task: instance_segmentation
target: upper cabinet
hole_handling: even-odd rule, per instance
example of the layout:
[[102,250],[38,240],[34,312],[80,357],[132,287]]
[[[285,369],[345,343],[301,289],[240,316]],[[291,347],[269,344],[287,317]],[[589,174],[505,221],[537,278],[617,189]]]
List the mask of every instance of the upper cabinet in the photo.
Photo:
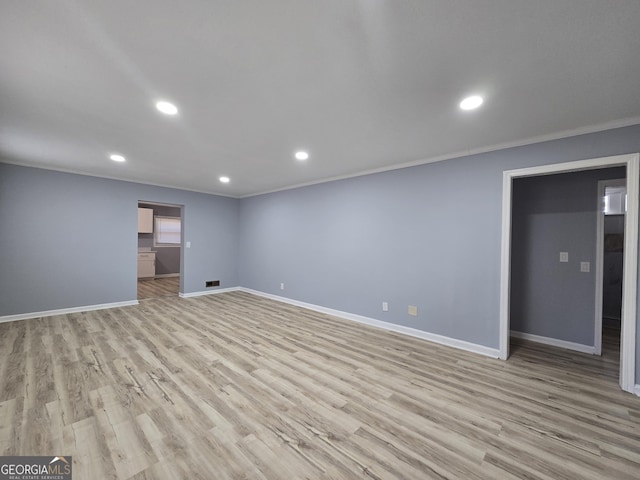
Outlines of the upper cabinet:
[[138,233],[153,233],[153,209],[145,208],[138,208]]

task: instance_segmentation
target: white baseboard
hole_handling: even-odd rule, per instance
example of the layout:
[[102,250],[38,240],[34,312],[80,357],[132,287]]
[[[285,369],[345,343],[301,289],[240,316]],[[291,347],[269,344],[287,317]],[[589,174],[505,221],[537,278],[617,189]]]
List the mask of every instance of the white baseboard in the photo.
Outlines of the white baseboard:
[[186,293],[179,293],[179,298],[187,298],[196,297],[200,296],[207,295],[217,294],[242,290],[241,287],[230,287],[226,288],[218,288],[211,290],[202,291]]
[[419,330],[355,314],[324,307],[271,294],[242,287],[238,287],[236,290],[260,296],[282,302],[356,322],[422,339],[436,343],[483,355],[494,358],[499,358],[499,350],[492,348],[448,337]]
[[[130,301],[118,302],[84,306],[53,310],[34,312],[4,316],[0,316],[0,323],[31,319],[64,314],[75,313],[121,307],[139,305],[138,299]],[[227,288],[183,294],[183,293],[178,294],[182,298],[186,298],[212,294],[216,294],[238,290],[238,287]]]
[[[308,309],[390,331],[399,333],[444,345],[494,358],[499,358],[499,350],[465,341],[444,336],[351,313],[325,307],[242,287],[229,287],[202,291],[178,294],[180,298],[189,298],[207,295],[212,295],[236,291],[241,291]],[[0,316],[0,323],[57,315],[137,305],[137,300],[128,301],[69,308],[4,316]],[[594,347],[518,332],[512,331],[511,335],[517,337],[587,353],[594,353]],[[636,384],[636,394],[640,396],[640,386]]]
[[152,278],[157,278],[155,279],[162,278],[167,278],[176,277],[180,277],[181,274],[179,273],[172,273],[168,274],[162,274],[156,275]]
[[593,346],[576,343],[558,339],[511,330],[510,336],[539,343],[557,347],[580,352],[595,355],[595,347]]
[[37,318],[74,313],[114,308],[137,305],[140,303],[136,300],[119,302],[92,305],[62,309],[34,312],[4,316],[0,316],[0,323],[22,320]]

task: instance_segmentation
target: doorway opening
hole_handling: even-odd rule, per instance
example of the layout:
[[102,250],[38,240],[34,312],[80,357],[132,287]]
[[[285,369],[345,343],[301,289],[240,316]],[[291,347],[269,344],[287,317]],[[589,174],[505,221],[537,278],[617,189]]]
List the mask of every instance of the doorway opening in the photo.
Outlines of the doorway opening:
[[[503,172],[501,275],[500,296],[500,358],[506,360],[509,355],[510,321],[511,313],[512,235],[512,201],[513,181],[518,178],[592,170],[618,166],[626,168],[627,186],[627,213],[624,220],[625,227],[623,269],[621,321],[620,374],[619,382],[622,389],[633,393],[635,385],[635,364],[637,293],[638,227],[640,154],[623,155],[534,167]],[[564,256],[559,256],[558,261],[564,261]],[[580,270],[585,272],[580,261]]]
[[598,181],[598,199],[600,208],[598,212],[597,235],[597,257],[596,272],[598,284],[596,286],[595,354],[600,355],[606,358],[619,356],[622,319],[623,278],[624,262],[625,217],[627,210],[626,179],[613,179]]
[[137,276],[137,296],[138,300],[172,296],[178,296],[181,288],[182,264],[182,229],[183,207],[178,205],[145,201],[138,201],[138,253]]

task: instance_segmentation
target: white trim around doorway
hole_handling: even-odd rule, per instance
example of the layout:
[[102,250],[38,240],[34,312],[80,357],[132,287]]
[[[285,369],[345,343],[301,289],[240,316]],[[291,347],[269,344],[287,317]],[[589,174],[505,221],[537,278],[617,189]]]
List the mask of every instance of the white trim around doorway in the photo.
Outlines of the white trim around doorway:
[[635,392],[635,366],[638,252],[638,221],[640,190],[640,153],[629,154],[511,170],[503,172],[502,221],[501,273],[500,292],[500,333],[499,344],[500,358],[506,360],[509,356],[511,261],[512,194],[513,179],[518,178],[605,168],[620,166],[626,167],[628,206],[625,224],[622,323],[621,336],[620,387],[627,392]]

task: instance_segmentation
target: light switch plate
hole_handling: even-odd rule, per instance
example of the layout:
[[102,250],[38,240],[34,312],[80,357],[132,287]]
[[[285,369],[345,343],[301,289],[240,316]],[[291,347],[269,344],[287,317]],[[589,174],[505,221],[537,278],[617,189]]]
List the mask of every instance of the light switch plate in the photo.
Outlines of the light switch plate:
[[580,271],[583,272],[587,273],[590,272],[590,262],[581,262],[580,265]]
[[568,256],[568,252],[560,252],[560,262],[563,263],[567,263],[569,260]]

